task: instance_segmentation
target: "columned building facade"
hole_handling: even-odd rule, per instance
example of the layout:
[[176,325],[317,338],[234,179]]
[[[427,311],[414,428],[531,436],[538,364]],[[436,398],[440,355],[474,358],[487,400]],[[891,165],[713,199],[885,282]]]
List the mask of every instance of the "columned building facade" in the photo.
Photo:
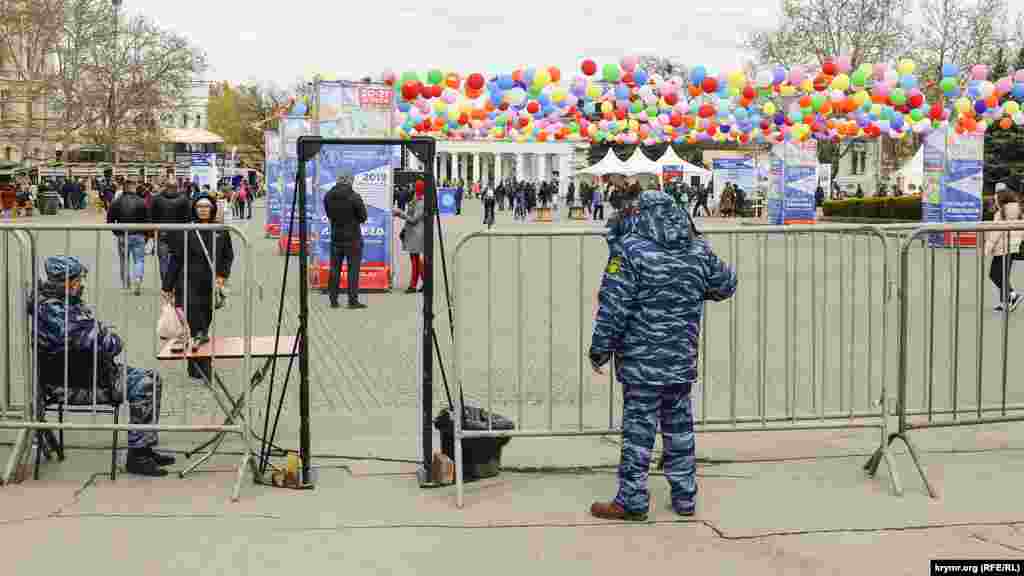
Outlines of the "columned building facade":
[[540,142],[522,143],[499,141],[472,141],[438,140],[433,173],[439,183],[453,183],[460,181],[467,183],[477,182],[482,184],[497,183],[510,180],[538,182],[558,182],[560,194],[564,195],[568,189],[568,183],[575,174],[577,141]]

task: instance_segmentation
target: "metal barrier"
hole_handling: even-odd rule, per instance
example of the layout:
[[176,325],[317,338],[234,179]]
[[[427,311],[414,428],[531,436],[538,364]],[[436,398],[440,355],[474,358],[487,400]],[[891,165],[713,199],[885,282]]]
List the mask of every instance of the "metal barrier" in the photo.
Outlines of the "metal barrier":
[[[0,289],[3,323],[0,333],[2,344],[3,363],[0,367],[0,377],[2,384],[0,391],[0,421],[8,419],[18,419],[24,417],[28,408],[20,392],[24,387],[28,364],[27,347],[28,333],[24,299],[26,286],[30,285],[31,271],[31,262],[29,240],[21,231],[0,231]],[[19,248],[16,253],[17,258],[12,258],[12,248]]]
[[[1000,233],[998,241],[1009,253],[1009,231],[1024,231],[1024,224],[972,224],[920,226],[902,241],[899,252],[899,294],[898,395],[897,400],[898,430],[888,438],[887,445],[899,439],[904,442],[929,495],[934,498],[938,496],[923,470],[917,450],[910,439],[910,432],[919,429],[980,425],[1024,420],[1024,397],[1012,402],[1011,395],[1022,396],[1009,387],[1009,374],[1024,370],[1024,362],[1009,354],[1011,324],[1008,307],[997,316],[1001,324],[993,335],[990,322],[986,322],[986,296],[984,285],[990,281],[985,269],[987,260],[982,249],[972,246],[965,250],[960,239],[968,234],[977,234],[977,246],[983,248],[990,234]],[[912,247],[921,245],[919,283],[913,284]],[[995,341],[1000,350],[995,367],[986,363],[987,341]],[[920,379],[911,378],[915,357],[921,357]],[[942,303],[936,296],[936,287],[948,289],[948,302]],[[961,386],[965,369],[970,371],[974,381]],[[1001,267],[1003,283],[1010,279],[1007,267]],[[948,330],[948,340],[935,337],[940,330]],[[920,303],[920,324],[914,316],[916,302]],[[971,339],[973,331],[974,350],[960,344]],[[939,241],[934,248],[927,245],[934,234]],[[877,468],[877,455],[867,466]],[[911,388],[912,380],[919,381],[920,387]],[[948,323],[938,315],[948,313]],[[916,339],[914,332],[919,325],[921,330]],[[946,368],[939,364],[944,360],[949,363]],[[973,252],[973,258],[964,252]]]
[[[889,283],[888,242],[881,228],[857,225],[821,225],[813,226],[743,226],[704,230],[718,255],[737,269],[740,284],[735,297],[726,302],[707,304],[701,329],[699,378],[694,394],[696,432],[877,428],[881,433],[878,455],[892,461],[886,449],[886,381],[890,369],[887,346]],[[501,404],[515,403],[518,430],[495,430],[491,421],[487,430],[463,430],[461,418],[454,418],[454,442],[458,507],[463,505],[463,440],[479,438],[619,435],[621,393],[611,369],[607,384],[594,381],[586,355],[597,290],[607,258],[606,244],[587,250],[587,241],[604,239],[604,228],[482,230],[460,239],[454,254],[455,351],[456,411],[462,413],[464,392],[486,398],[486,410],[492,414],[496,399]],[[546,404],[547,413],[541,426],[526,424],[526,405]],[[532,290],[542,316],[538,331],[525,329],[532,319],[528,293]],[[558,425],[555,418],[571,411],[557,406],[559,398],[575,408],[571,423]],[[512,360],[494,353],[495,333],[504,337]],[[547,379],[546,393],[528,389],[532,378]],[[894,492],[902,493],[894,466],[887,467]],[[547,288],[538,290],[537,274],[547,268]],[[569,306],[555,304],[566,295],[560,290],[570,290]],[[510,243],[515,249],[496,253],[495,245]],[[473,269],[463,261],[476,247]],[[585,411],[586,404],[598,404],[596,415]],[[568,247],[572,255],[555,258]],[[507,278],[495,282],[495,271]],[[475,380],[487,383],[482,391]]]
[[[31,285],[25,296],[32,303],[22,307],[28,329],[26,356],[25,407],[21,420],[0,420],[0,429],[18,430],[18,436],[0,480],[8,484],[24,457],[35,431],[43,430],[209,432],[237,434],[242,438],[243,452],[231,498],[237,501],[246,466],[252,467],[255,474],[249,424],[252,410],[250,378],[252,373],[253,279],[253,249],[248,238],[239,227],[220,224],[201,225],[195,224],[98,224],[86,225],[29,223],[25,224],[0,224],[0,234],[14,233],[26,239],[32,267]],[[121,329],[113,329],[121,338],[120,390],[127,404],[127,373],[130,353],[143,365],[155,365],[162,346],[156,334],[157,318],[130,318],[124,299],[110,304],[104,296],[110,292],[125,294],[126,290],[101,283],[101,278],[109,278],[102,253],[111,246],[103,240],[104,233],[134,233],[181,234],[185,254],[189,254],[189,243],[198,243],[201,237],[191,231],[223,231],[238,238],[233,269],[238,270],[238,255],[243,260],[241,274],[231,276],[242,279],[240,290],[241,310],[236,306],[214,314],[208,336],[215,342],[218,332],[218,321],[241,324],[242,366],[236,407],[226,406],[214,389],[215,400],[229,417],[219,424],[172,424],[96,423],[99,373],[99,329],[92,332],[92,389],[86,409],[91,412],[92,422],[42,422],[41,388],[45,383],[38,382],[40,353],[39,320],[40,285],[44,259],[53,255],[79,256],[89,270],[89,291],[97,300],[88,307],[95,311],[95,320],[110,329],[109,314],[119,314]],[[122,282],[130,264],[128,242],[108,261],[119,268],[115,283]],[[153,348],[149,351],[131,345],[145,340],[129,337],[124,329],[137,326],[151,334]],[[218,261],[219,249],[226,249],[215,242],[210,246],[202,242],[204,255],[213,267]],[[162,294],[161,273],[151,273],[155,287],[155,309],[159,315]],[[228,396],[232,396],[217,374],[206,374],[204,379],[210,388],[216,383]],[[189,286],[189,257],[182,262],[183,285]],[[94,242],[72,242],[72,235],[93,234]],[[68,370],[65,369],[63,386],[64,398],[69,398]],[[68,334],[65,329],[64,366],[69,364]],[[183,309],[189,310],[189,289],[183,293]],[[154,393],[152,410],[158,415],[161,411]],[[216,297],[216,284],[211,282],[211,304]],[[70,296],[63,290],[65,315]],[[162,393],[166,394],[168,379],[163,377]],[[179,365],[185,367],[189,361],[180,357]]]

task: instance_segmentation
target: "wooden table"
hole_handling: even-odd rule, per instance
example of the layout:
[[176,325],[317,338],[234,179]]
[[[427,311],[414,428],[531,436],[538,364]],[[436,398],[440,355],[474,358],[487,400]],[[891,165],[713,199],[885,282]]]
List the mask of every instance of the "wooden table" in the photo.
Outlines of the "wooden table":
[[[245,357],[245,339],[241,337],[232,337],[216,336],[199,347],[190,351],[181,350],[174,351],[174,341],[165,342],[157,356],[157,360],[190,360],[219,358],[224,359],[240,359]],[[262,366],[254,372],[249,382],[250,390],[255,389],[263,381],[273,361],[277,358],[288,358],[297,356],[297,336],[281,336],[275,348],[276,337],[272,336],[250,337],[250,358],[260,358],[265,360]],[[212,366],[210,376],[196,366],[204,382],[227,417],[224,424],[230,426],[242,411],[245,395],[244,391],[237,397],[233,396]],[[211,450],[178,474],[182,478],[193,471],[215,454],[222,443],[226,433],[221,431],[195,449],[185,453],[186,459],[212,445]],[[217,387],[227,399],[227,404],[218,392]],[[251,452],[251,446],[245,448]],[[250,424],[244,421],[246,427]]]

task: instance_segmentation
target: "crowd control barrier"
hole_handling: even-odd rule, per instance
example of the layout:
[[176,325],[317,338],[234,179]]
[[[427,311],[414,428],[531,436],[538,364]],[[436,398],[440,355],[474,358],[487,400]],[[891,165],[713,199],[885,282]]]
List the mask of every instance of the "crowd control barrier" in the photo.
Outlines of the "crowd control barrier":
[[[10,483],[29,452],[40,451],[44,431],[103,431],[117,433],[129,431],[204,432],[220,433],[214,451],[227,434],[241,436],[243,447],[231,499],[237,500],[247,466],[255,471],[250,437],[253,324],[253,253],[250,241],[239,227],[220,224],[98,224],[88,225],[27,223],[23,224],[0,224],[0,238],[21,238],[26,249],[31,272],[19,280],[27,280],[27,286],[9,286],[7,293],[20,292],[16,311],[10,312],[5,326],[14,332],[24,331],[23,337],[6,340],[18,344],[6,358],[8,369],[15,364],[11,359],[24,358],[24,408],[17,417],[0,420],[0,429],[16,430],[18,435],[0,480]],[[121,375],[112,377],[124,391],[128,366],[159,371],[163,398],[150,409],[161,413],[160,424],[137,424],[122,416],[109,423],[96,418],[104,407],[98,391],[102,361],[98,361],[100,329],[90,333],[92,353],[92,389],[87,402],[77,404],[77,417],[62,412],[62,422],[44,421],[46,397],[62,390],[64,399],[69,398],[69,370],[64,372],[62,383],[40,382],[41,334],[39,317],[40,285],[45,281],[44,260],[51,255],[77,256],[88,268],[84,299],[101,325],[119,335],[124,348],[117,358]],[[204,386],[228,418],[216,414],[206,423],[191,420],[187,404],[190,391],[188,361],[179,353],[168,372],[167,351],[171,349],[157,337],[157,325],[163,299],[157,259],[147,257],[146,284],[136,293],[121,286],[121,265],[128,269],[132,242],[123,250],[118,249],[114,232],[137,236],[152,232],[155,247],[160,239],[178,238],[187,254],[201,236],[193,231],[223,231],[232,237],[234,257],[229,287],[230,305],[214,312],[208,334],[213,352],[212,370],[199,369]],[[217,372],[221,342],[236,341],[234,358],[241,360],[241,371],[228,369],[237,373],[238,388],[232,392]],[[225,247],[214,241],[209,247],[203,242],[203,254],[216,264]],[[185,286],[189,285],[192,265],[186,257],[181,267]],[[62,348],[65,365],[69,364],[70,351],[68,330]],[[128,413],[127,399],[111,411]],[[211,303],[217,299],[216,283],[212,283]],[[182,308],[189,310],[187,289]],[[221,392],[230,398],[227,403],[222,399]],[[175,408],[185,403],[181,414]],[[64,293],[65,305],[70,297]]]
[[[935,499],[937,493],[924,471],[918,450],[911,440],[911,431],[926,429],[984,425],[1024,420],[1024,395],[1020,386],[1024,357],[1013,352],[1024,336],[1024,329],[1007,306],[1000,311],[993,309],[998,297],[991,278],[1009,281],[1011,274],[1007,267],[993,266],[993,259],[975,246],[974,235],[978,246],[996,248],[1012,254],[1009,231],[1024,233],[1024,222],[920,226],[899,244],[899,314],[897,396],[898,430],[888,438],[888,445],[898,439],[903,441],[929,495]],[[878,467],[878,455],[868,465],[871,471]],[[961,238],[970,235],[970,242],[961,242]]]
[[[856,225],[819,225],[815,226],[745,226],[707,229],[703,233],[718,255],[736,268],[739,281],[736,296],[726,302],[706,304],[700,342],[699,380],[692,395],[697,432],[867,428],[880,430],[879,457],[892,462],[886,448],[886,383],[891,371],[886,341],[890,323],[887,304],[892,293],[886,233],[876,227]],[[508,409],[516,430],[463,430],[461,418],[454,418],[457,506],[463,507],[464,490],[462,440],[474,438],[597,436],[621,434],[621,388],[612,370],[604,378],[593,375],[587,358],[599,285],[608,256],[604,228],[540,228],[478,231],[460,239],[453,257],[455,324],[455,411],[462,413],[463,402],[480,404],[491,414]],[[894,492],[901,493],[900,481],[893,466],[887,467]]]

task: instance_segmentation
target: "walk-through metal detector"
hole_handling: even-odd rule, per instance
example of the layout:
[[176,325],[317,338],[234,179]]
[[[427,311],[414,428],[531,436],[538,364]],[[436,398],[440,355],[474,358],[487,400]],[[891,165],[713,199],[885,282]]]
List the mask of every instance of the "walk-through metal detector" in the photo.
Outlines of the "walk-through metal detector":
[[[300,422],[299,455],[301,459],[301,485],[312,489],[316,480],[311,475],[309,358],[308,333],[309,291],[309,265],[308,242],[310,237],[307,206],[306,163],[316,157],[324,147],[335,145],[352,146],[397,146],[412,153],[422,165],[422,179],[425,185],[424,196],[423,297],[421,339],[421,369],[420,378],[422,453],[418,476],[421,487],[437,485],[431,476],[433,407],[433,384],[434,352],[440,353],[436,333],[433,327],[434,267],[434,241],[437,196],[433,171],[436,141],[431,138],[394,139],[390,138],[355,138],[329,139],[316,136],[301,136],[296,143],[298,160],[295,197],[293,201],[291,234],[297,218],[299,255],[299,327],[296,341],[299,366]],[[273,389],[269,392],[263,438],[269,439],[262,443],[259,462],[260,476],[265,473],[276,433],[285,391],[282,389],[273,424],[273,430],[268,437]],[[437,221],[445,281],[447,287],[447,271],[443,255],[444,249],[439,217]],[[282,301],[279,307],[277,337],[279,346],[281,321],[285,295],[282,289]],[[286,262],[282,284],[287,284],[288,266]],[[447,381],[442,364],[441,370],[448,391]],[[447,399],[451,407],[450,391]],[[283,387],[287,388],[287,375]]]

